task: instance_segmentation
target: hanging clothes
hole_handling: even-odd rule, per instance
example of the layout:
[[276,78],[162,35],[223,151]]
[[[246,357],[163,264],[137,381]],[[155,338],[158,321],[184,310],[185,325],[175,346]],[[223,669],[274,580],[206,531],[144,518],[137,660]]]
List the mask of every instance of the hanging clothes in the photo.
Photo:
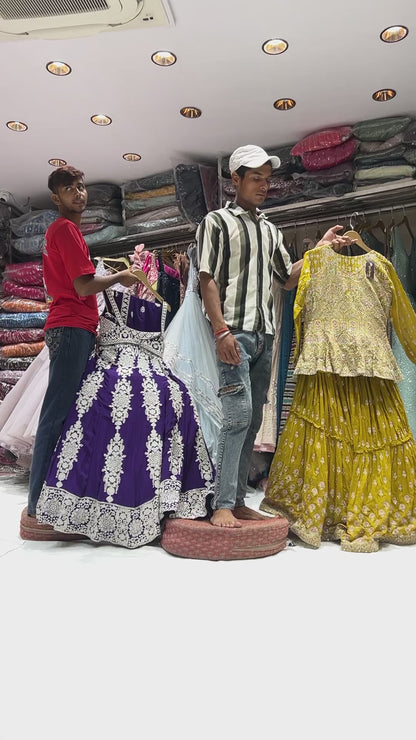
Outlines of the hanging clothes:
[[276,447],[278,422],[277,417],[277,403],[278,373],[281,344],[281,339],[283,308],[285,299],[284,295],[285,291],[275,279],[272,286],[275,316],[275,331],[273,343],[271,374],[269,386],[265,403],[263,407],[263,414],[262,423],[256,437],[254,447],[254,451],[259,452],[274,452]]
[[194,246],[188,251],[189,259],[189,269],[187,287],[183,302],[176,315],[166,330],[164,348],[164,361],[174,375],[182,380],[188,389],[197,408],[204,438],[214,465],[216,463],[218,439],[222,424],[222,408],[218,393],[219,382],[215,343],[211,326],[203,314],[202,303],[198,292],[199,280],[195,260],[196,247]]
[[323,245],[305,254],[294,309],[297,340],[296,369],[297,380],[292,407],[273,459],[265,498],[259,508],[288,517],[292,531],[310,546],[319,547],[322,540],[340,540],[342,550],[371,553],[378,549],[380,541],[402,544],[416,543],[416,449],[397,384],[402,377],[389,343],[386,328],[390,318],[407,354],[416,363],[416,316],[391,263],[374,251],[356,256],[336,254],[329,245]]
[[[392,349],[404,378],[399,382],[399,389],[404,405],[409,423],[414,439],[416,439],[416,366],[407,355],[396,333],[393,328],[392,337]],[[416,313],[416,302],[411,294],[409,284],[409,256],[404,245],[401,237],[399,228],[395,227],[391,233],[392,262],[413,309]]]
[[133,549],[154,540],[161,532],[161,521],[166,514],[190,519],[207,516],[207,498],[212,491],[213,471],[194,406],[185,385],[169,372],[162,360],[166,307],[130,295],[128,291],[117,293],[107,291],[108,311],[101,317],[97,352],[89,361],[79,390],[62,430],[37,507],[38,522],[50,524],[59,531],[82,534],[97,542],[107,542]]

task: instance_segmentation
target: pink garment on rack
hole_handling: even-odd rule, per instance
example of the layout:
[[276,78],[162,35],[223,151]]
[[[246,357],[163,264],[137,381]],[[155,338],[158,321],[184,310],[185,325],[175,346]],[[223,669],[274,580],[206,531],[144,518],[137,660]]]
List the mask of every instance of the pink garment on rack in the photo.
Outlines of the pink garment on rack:
[[[156,285],[159,273],[157,253],[146,249],[144,244],[140,244],[135,247],[134,254],[129,256],[134,269],[141,269],[146,275],[151,285]],[[142,284],[137,285],[137,296],[141,298],[154,301],[156,297]],[[179,271],[165,264],[164,267],[166,273],[179,280],[180,276]]]

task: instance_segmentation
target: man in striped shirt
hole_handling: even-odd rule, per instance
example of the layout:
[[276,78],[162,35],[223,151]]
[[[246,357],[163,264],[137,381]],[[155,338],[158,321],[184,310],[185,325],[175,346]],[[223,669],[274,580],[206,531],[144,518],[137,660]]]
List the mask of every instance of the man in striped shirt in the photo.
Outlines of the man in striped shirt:
[[[280,167],[279,157],[269,156],[260,146],[248,145],[235,149],[229,163],[232,180],[236,189],[236,201],[208,214],[200,224],[197,234],[200,286],[204,307],[212,326],[216,343],[219,374],[219,390],[223,411],[223,423],[218,444],[215,489],[211,522],[214,526],[241,527],[240,519],[263,519],[263,515],[245,506],[244,501],[255,438],[262,421],[262,414],[270,379],[273,339],[275,323],[272,290],[273,274],[287,291],[297,285],[302,265],[301,260],[293,264],[283,244],[282,234],[258,209],[266,198],[272,171]],[[322,241],[331,242],[337,248],[351,242],[336,233],[343,227],[335,226],[324,235]]]

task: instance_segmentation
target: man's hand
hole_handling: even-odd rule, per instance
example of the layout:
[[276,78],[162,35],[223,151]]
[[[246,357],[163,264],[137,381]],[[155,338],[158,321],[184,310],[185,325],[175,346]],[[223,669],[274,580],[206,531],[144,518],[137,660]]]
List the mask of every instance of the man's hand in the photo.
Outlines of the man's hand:
[[316,246],[318,246],[324,243],[331,243],[332,247],[335,251],[340,251],[344,246],[348,246],[356,242],[348,237],[343,237],[340,233],[344,227],[340,225],[335,225],[328,230],[323,236]]
[[225,336],[221,336],[216,341],[217,355],[222,362],[233,365],[237,365],[241,363],[240,349],[239,345],[233,334],[230,333]]
[[130,287],[141,281],[133,275],[129,269],[127,269],[116,273],[117,275],[117,282],[118,282],[125,287]]

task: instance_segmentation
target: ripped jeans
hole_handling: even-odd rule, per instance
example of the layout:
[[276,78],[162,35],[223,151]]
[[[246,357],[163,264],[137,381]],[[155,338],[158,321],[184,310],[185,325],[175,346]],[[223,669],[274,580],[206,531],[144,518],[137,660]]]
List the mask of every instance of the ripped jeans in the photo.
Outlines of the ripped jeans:
[[241,355],[241,363],[235,366],[218,361],[219,379],[219,396],[221,400],[223,412],[223,425],[220,433],[218,445],[215,487],[213,509],[227,508],[232,509],[244,505],[252,453],[256,436],[261,425],[264,405],[270,381],[273,339],[272,335],[256,332],[232,331],[239,344]]

